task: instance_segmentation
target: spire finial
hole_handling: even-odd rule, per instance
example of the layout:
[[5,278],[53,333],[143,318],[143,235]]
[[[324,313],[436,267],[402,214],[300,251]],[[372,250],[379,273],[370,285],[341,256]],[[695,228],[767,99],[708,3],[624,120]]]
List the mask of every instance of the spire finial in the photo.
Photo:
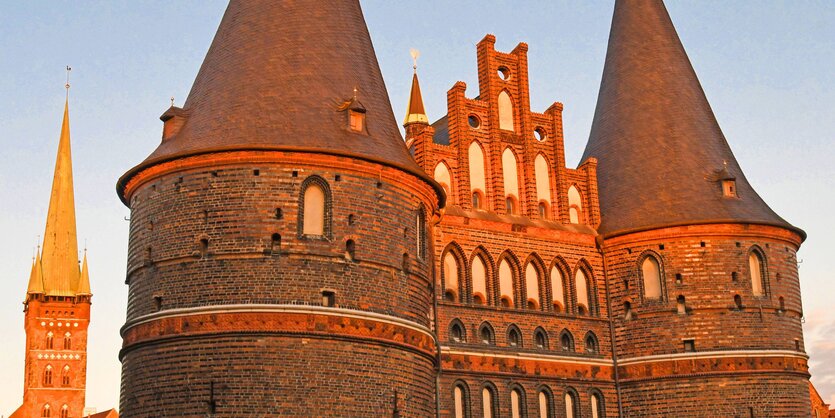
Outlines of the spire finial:
[[172,96],[170,98],[171,107],[173,107],[174,106],[175,98],[176,97]]
[[71,85],[70,84],[70,73],[72,69],[68,64],[66,67],[66,82],[65,87],[67,91],[67,96]]
[[358,97],[358,88],[356,85],[353,89],[353,98],[355,101]]
[[414,48],[410,48],[410,54],[412,58],[413,62],[413,69],[416,73],[417,64],[417,61],[420,55],[420,51],[418,49]]

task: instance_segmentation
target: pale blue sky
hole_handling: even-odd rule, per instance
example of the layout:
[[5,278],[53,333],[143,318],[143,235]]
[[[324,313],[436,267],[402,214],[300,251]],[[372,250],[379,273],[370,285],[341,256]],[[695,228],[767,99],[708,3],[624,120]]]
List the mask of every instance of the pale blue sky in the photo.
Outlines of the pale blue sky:
[[[158,118],[173,97],[182,105],[224,11],[226,1],[153,1],[19,2],[0,0],[0,229],[0,413],[7,416],[20,404],[22,393],[24,339],[22,305],[35,239],[43,232],[64,96],[64,65],[72,65],[71,124],[80,247],[87,241],[94,300],[88,364],[88,404],[101,410],[118,405],[120,366],[117,356],[121,341],[118,331],[124,320],[127,288],[124,281],[129,211],[117,199],[114,188],[116,178],[148,155],[160,141],[162,125]],[[829,278],[835,267],[835,244],[831,238],[835,223],[829,213],[835,205],[835,141],[835,3],[827,1],[762,1],[669,0],[667,6],[725,134],[750,182],[777,213],[810,234],[799,254],[807,349],[812,357],[813,379],[826,399],[835,402],[835,314],[831,300],[835,286]],[[541,112],[556,100],[565,103],[565,137],[568,166],[576,166],[588,136],[601,75],[612,10],[612,1],[493,1],[427,2],[368,0],[362,4],[398,121],[403,118],[411,73],[409,47],[421,49],[419,72],[428,115],[433,121],[445,113],[446,92],[457,79],[468,83],[470,97],[477,95],[475,45],[487,32],[497,35],[497,49],[509,51],[519,42],[528,42],[532,109]]]

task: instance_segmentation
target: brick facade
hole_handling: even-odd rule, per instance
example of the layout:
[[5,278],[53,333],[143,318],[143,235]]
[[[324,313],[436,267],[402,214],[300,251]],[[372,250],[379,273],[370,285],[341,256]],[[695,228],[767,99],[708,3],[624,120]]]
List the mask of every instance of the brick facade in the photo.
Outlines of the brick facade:
[[[801,328],[802,311],[795,254],[803,238],[797,229],[755,222],[696,222],[601,234],[604,217],[598,192],[598,159],[588,158],[575,169],[566,169],[561,102],[538,114],[530,109],[526,43],[507,53],[495,50],[495,37],[489,34],[477,44],[478,95],[469,99],[464,82],[455,83],[447,95],[447,114],[433,124],[407,117],[406,137],[414,162],[400,144],[370,137],[385,125],[387,101],[371,94],[350,99],[336,111],[355,110],[370,122],[353,131],[329,109],[324,119],[272,120],[216,100],[215,89],[252,88],[245,76],[259,61],[249,56],[238,57],[249,64],[218,85],[214,72],[227,67],[232,48],[212,47],[199,77],[197,105],[169,109],[163,142],[152,157],[130,171],[119,181],[120,198],[132,209],[126,282],[129,286],[127,321],[123,328],[121,409],[124,416],[247,416],[546,417],[686,416],[793,417],[810,415],[808,372]],[[257,35],[284,33],[261,15],[275,12],[270,2],[233,2],[214,45],[241,37],[236,21],[267,27]],[[309,186],[324,193],[321,233],[309,234],[304,226]],[[336,136],[302,141],[282,130],[297,123],[306,133],[323,123]],[[332,96],[323,83],[298,100],[316,110]],[[229,130],[235,141],[197,135],[211,126]],[[272,109],[272,95],[256,91],[261,108]],[[284,72],[262,74],[287,84]],[[245,130],[264,142],[246,144]],[[307,75],[319,77],[324,70],[318,66]],[[262,133],[282,136],[272,144]],[[376,139],[379,153],[367,152]],[[360,144],[363,150],[346,149],[350,143]],[[240,131],[224,125],[231,119]]]

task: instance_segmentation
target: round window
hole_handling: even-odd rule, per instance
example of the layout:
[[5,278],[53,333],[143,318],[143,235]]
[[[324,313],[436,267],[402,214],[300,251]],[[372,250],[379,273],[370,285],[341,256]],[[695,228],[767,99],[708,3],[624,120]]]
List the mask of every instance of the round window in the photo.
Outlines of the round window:
[[468,123],[470,127],[476,129],[480,127],[480,119],[476,116],[471,114],[468,118]]
[[497,73],[498,77],[503,80],[508,80],[510,76],[510,70],[506,67],[502,66],[498,68]]
[[541,142],[546,140],[547,136],[545,130],[541,127],[537,127],[534,131],[534,136],[536,140]]

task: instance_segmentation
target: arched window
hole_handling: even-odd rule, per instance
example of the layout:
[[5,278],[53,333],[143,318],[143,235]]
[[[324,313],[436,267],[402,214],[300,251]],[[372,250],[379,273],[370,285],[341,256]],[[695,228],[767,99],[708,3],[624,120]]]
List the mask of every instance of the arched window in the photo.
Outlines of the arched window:
[[596,418],[605,417],[604,405],[603,400],[603,396],[596,390],[594,390],[590,397],[591,404],[592,418]]
[[47,365],[44,371],[43,376],[43,385],[46,386],[52,386],[53,380],[53,369],[51,365]]
[[487,384],[482,390],[482,402],[483,418],[489,418],[498,417],[497,405],[495,401],[496,395],[495,389],[491,385]]
[[512,347],[522,347],[522,339],[521,334],[519,330],[515,325],[510,325],[507,336],[508,345]]
[[470,187],[473,198],[473,209],[480,209],[486,208],[487,202],[483,200],[486,192],[486,182],[485,159],[484,152],[480,144],[474,141],[469,145],[468,152],[469,167]]
[[527,415],[525,409],[524,393],[522,388],[518,386],[511,389],[511,397],[510,401],[511,407],[511,418],[520,418]]
[[582,269],[577,269],[575,276],[575,286],[577,301],[577,310],[579,315],[585,315],[591,312],[591,307],[589,301],[589,292],[588,281],[586,275]]
[[439,162],[435,167],[433,176],[434,180],[438,182],[442,186],[446,193],[449,201],[452,202],[452,178],[448,166],[443,162]]
[[499,129],[513,131],[514,129],[514,116],[513,105],[509,95],[506,91],[501,91],[498,96]]
[[70,369],[69,365],[64,365],[66,366],[62,369],[61,380],[61,386],[66,387],[70,386]]
[[60,414],[60,418],[69,418],[69,410],[68,405],[63,405]]
[[551,284],[552,304],[555,312],[562,312],[566,306],[564,294],[563,273],[556,265],[551,268],[550,276]]
[[662,297],[662,283],[661,268],[657,258],[651,255],[647,255],[643,260],[641,264],[641,270],[643,281],[645,298],[650,299],[658,299]]
[[416,253],[419,259],[425,259],[427,250],[426,214],[422,204],[420,205],[416,213]]
[[599,350],[597,338],[593,332],[589,331],[585,337],[585,350],[587,353],[594,354],[598,353]]
[[581,223],[583,220],[582,198],[576,186],[572,185],[568,190],[568,195],[569,213],[570,223],[577,224]]
[[579,418],[579,406],[577,393],[572,388],[568,388],[566,392],[564,397],[565,405],[565,414],[566,418]]
[[572,335],[566,328],[561,332],[560,339],[560,344],[562,351],[573,352],[574,350],[574,340]]
[[492,328],[489,323],[483,323],[480,328],[479,333],[480,343],[487,345],[493,345],[495,342],[494,333]]
[[512,214],[518,213],[516,202],[520,202],[518,175],[517,158],[509,146],[502,152],[502,164],[504,191],[507,203],[508,201],[512,206],[507,206],[507,213]]
[[468,391],[465,383],[459,381],[454,386],[453,392],[454,406],[455,418],[470,418],[469,405],[469,400]]
[[539,218],[542,219],[548,219],[549,217],[549,208],[548,204],[544,201],[540,201],[538,204],[538,210]]
[[754,296],[763,296],[765,293],[764,288],[765,290],[765,267],[763,257],[757,250],[754,250],[749,253],[749,268],[752,285],[752,289]]
[[734,301],[735,309],[740,310],[741,310],[744,308],[741,296],[738,294],[737,293],[734,297]]
[[63,348],[65,350],[70,350],[71,348],[71,334],[68,332],[64,335]]
[[445,300],[454,302],[458,301],[459,289],[460,289],[459,276],[459,269],[458,262],[452,252],[448,251],[445,255],[443,261],[443,277],[445,286],[444,297]]
[[41,417],[47,418],[52,416],[51,415],[50,405],[46,403],[42,409]]
[[534,341],[536,348],[541,349],[548,349],[548,344],[547,333],[541,328],[537,328],[534,333]]
[[633,318],[633,314],[631,304],[629,301],[625,301],[624,304],[624,320],[630,320]]
[[[536,157],[534,162],[537,199],[540,203],[540,207],[542,207],[543,203],[550,204],[551,200],[551,196],[550,179],[548,163],[544,156],[539,153]],[[544,219],[548,218],[547,211],[544,213],[544,215],[540,209],[540,217]],[[547,205],[545,208],[547,210]]]
[[47,333],[46,340],[45,348],[48,350],[54,349],[53,348],[53,340],[54,336],[52,332],[51,331]]
[[528,262],[525,273],[525,285],[527,296],[527,309],[539,309],[540,304],[539,285],[539,273],[535,266],[531,263]]
[[539,418],[553,418],[552,405],[553,404],[551,391],[544,387],[539,390],[538,396]]
[[450,339],[452,342],[461,343],[466,342],[466,336],[465,329],[461,322],[456,319],[451,323],[450,328]]
[[677,313],[681,315],[685,315],[686,313],[686,301],[684,296],[680,294],[677,298]]
[[502,307],[513,307],[514,305],[513,288],[514,290],[513,281],[513,272],[509,263],[503,259],[499,265],[499,278],[500,302]]
[[300,206],[299,210],[302,215],[300,221],[300,234],[304,236],[321,236],[330,237],[331,210],[330,191],[326,181],[320,177],[316,176],[310,176],[302,183],[301,192]]
[[484,305],[488,303],[486,283],[486,268],[483,259],[477,255],[472,259],[471,268],[471,273],[473,292],[473,303]]
[[784,297],[780,296],[778,300],[779,301],[779,305],[778,312],[780,313],[784,313],[786,310]]

